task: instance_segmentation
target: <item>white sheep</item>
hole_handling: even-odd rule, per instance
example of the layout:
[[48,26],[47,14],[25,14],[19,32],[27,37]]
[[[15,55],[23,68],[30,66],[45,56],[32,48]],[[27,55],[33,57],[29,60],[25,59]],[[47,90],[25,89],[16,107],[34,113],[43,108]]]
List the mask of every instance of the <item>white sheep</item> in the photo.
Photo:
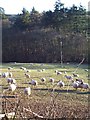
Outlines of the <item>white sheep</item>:
[[76,81],[81,82],[79,83],[83,84],[83,79],[76,79]]
[[41,78],[41,81],[44,82],[46,81],[46,78]]
[[54,83],[54,78],[50,78],[49,81],[49,82]]
[[45,69],[42,69],[42,71],[45,71]]
[[12,77],[12,73],[10,71],[8,76],[11,78]]
[[14,91],[16,90],[16,85],[14,84],[10,84],[9,88],[8,89],[13,92]]
[[90,89],[90,87],[88,83],[84,83],[80,85],[82,86],[82,88],[86,89]]
[[68,80],[73,80],[73,77],[68,75],[65,75],[65,78]]
[[57,75],[62,75],[62,72],[57,71]]
[[12,67],[8,67],[8,70],[12,70],[13,68]]
[[90,87],[88,83],[83,83],[79,81],[74,81],[73,86],[73,87],[77,89],[77,88],[90,89]]
[[35,86],[39,84],[38,83],[37,81],[32,79],[32,80],[28,83]]
[[70,84],[70,82],[73,82],[73,77],[68,75],[65,75],[65,77],[68,81],[68,83],[67,92],[68,92]]
[[79,88],[80,84],[79,82],[74,81],[72,84],[72,85],[75,89]]
[[21,67],[19,68],[23,70],[26,71],[26,68],[24,67]]
[[88,72],[88,69],[85,69],[86,72]]
[[73,77],[79,77],[79,75],[74,73],[73,72]]
[[59,70],[55,70],[55,73],[59,72],[57,71]]
[[16,81],[13,77],[12,79],[12,83],[15,84],[16,84]]
[[8,84],[11,83],[11,79],[13,78],[7,78],[7,82]]
[[24,94],[28,95],[28,97],[31,93],[31,89],[32,88],[28,87],[24,89]]
[[2,72],[2,77],[4,78],[8,77],[9,73],[8,72],[4,72],[3,74]]
[[16,80],[13,78],[7,78],[8,85],[9,84],[16,84]]
[[0,79],[2,77],[2,73],[0,71]]
[[64,87],[65,85],[63,81],[60,81],[56,84],[60,87]]
[[30,75],[26,73],[25,74],[26,78],[30,78]]

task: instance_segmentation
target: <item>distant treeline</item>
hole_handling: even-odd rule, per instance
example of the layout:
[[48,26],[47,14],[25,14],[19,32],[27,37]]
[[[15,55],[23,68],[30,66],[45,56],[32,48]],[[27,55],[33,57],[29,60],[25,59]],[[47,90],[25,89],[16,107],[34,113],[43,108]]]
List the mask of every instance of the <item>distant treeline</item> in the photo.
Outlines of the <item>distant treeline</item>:
[[88,62],[88,41],[87,37],[89,32],[88,31],[88,26],[89,26],[88,22],[90,19],[90,15],[83,6],[79,5],[81,6],[78,7],[74,5],[70,8],[65,8],[63,4],[58,0],[57,0],[55,4],[55,6],[54,11],[48,11],[40,13],[33,7],[30,13],[24,7],[21,14],[16,15],[12,16],[8,15],[5,15],[4,10],[2,14],[2,22],[3,26],[2,33],[2,61],[5,62],[15,62],[13,61],[20,62],[60,62],[62,57],[62,62],[79,62],[84,58],[85,58],[85,62]]

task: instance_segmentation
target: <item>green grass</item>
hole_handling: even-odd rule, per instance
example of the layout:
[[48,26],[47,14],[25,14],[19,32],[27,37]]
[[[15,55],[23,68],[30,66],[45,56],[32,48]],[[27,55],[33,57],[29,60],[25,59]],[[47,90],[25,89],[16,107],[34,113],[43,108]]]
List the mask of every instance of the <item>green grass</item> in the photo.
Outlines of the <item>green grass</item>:
[[[72,75],[72,73],[76,70],[77,66],[77,64],[68,64],[70,65],[65,64],[63,65],[63,69],[60,64],[45,64],[41,65],[43,64],[34,63],[33,65],[28,63],[15,63],[17,64],[12,63],[8,63],[6,64],[2,64],[2,72],[6,72],[8,71],[8,67],[13,67],[13,68],[10,72],[14,73],[13,74],[13,76],[17,81],[17,85],[20,86],[24,87],[29,85],[22,84],[20,84],[24,82],[28,82],[32,79],[34,79],[38,81],[38,86],[36,87],[42,88],[46,88],[47,85],[49,89],[49,87],[52,88],[53,88],[53,84],[52,86],[51,83],[48,82],[49,78],[51,77],[55,79],[55,83],[56,83],[60,80],[63,80],[65,82],[66,86],[68,83],[67,79],[63,76],[65,75],[64,72],[66,71],[68,75]],[[88,82],[88,77],[87,79],[88,72],[85,71],[85,69],[89,66],[85,65],[81,65],[77,70],[76,73],[79,74],[79,78],[83,79],[86,82]],[[26,79],[24,73],[25,75],[25,71],[20,70],[21,65],[22,66],[25,67],[29,70],[31,71],[27,74],[30,74],[31,78],[30,79]],[[7,78],[2,78],[1,81],[2,81],[2,85],[5,86],[7,84],[6,79]],[[47,78],[46,79],[46,83],[44,84],[39,80],[43,77]],[[62,75],[56,75],[55,70],[61,71],[64,74]],[[37,70],[43,70],[41,69],[45,69],[45,71],[40,72]],[[65,88],[62,89],[67,90],[67,86]],[[57,87],[55,87],[58,89],[61,89]],[[69,89],[74,89],[70,87]]]
[[[22,84],[20,83],[31,81],[29,80],[33,79],[37,80],[39,84],[39,85],[37,86],[42,88],[47,86],[52,87],[52,86],[48,81],[50,77],[54,78],[55,79],[55,83],[56,83],[60,80],[63,80],[66,84],[67,86],[68,82],[64,76],[65,75],[64,72],[66,71],[68,75],[72,75],[72,73],[76,70],[77,66],[77,64],[72,64],[66,65],[68,64],[63,64],[63,66],[62,68],[60,64],[40,64],[36,63],[32,64],[28,63],[4,63],[6,64],[2,64],[2,70],[0,71],[5,72],[9,71],[8,70],[8,67],[13,67],[13,68],[10,72],[14,73],[13,74],[13,76],[17,81],[17,85]],[[84,70],[88,68],[88,65],[82,64],[84,65],[82,65],[77,69],[76,73],[79,74],[79,78],[83,79],[86,82],[88,82],[88,72],[87,72]],[[20,66],[21,68],[22,66],[27,68],[27,69],[31,71],[27,74],[30,74],[31,78],[30,79],[26,79],[24,73],[25,75],[25,71],[20,70]],[[47,78],[46,79],[46,86],[42,84],[40,80],[43,77]],[[2,84],[3,86],[7,84],[6,79],[7,78],[1,78]],[[64,74],[62,75],[56,75],[55,70],[61,71]],[[45,69],[45,71],[40,72],[37,70],[43,70],[41,69]],[[23,84],[20,86],[27,86],[29,85],[25,85]],[[66,88],[68,87],[64,88],[64,89],[68,89]],[[74,79],[75,81],[75,78]],[[43,85],[40,85],[41,84]]]

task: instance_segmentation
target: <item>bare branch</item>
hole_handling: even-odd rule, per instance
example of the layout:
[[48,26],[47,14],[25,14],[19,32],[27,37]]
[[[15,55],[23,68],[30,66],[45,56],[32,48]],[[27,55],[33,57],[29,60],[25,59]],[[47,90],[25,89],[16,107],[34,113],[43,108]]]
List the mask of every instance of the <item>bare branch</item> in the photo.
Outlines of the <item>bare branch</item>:
[[39,115],[31,110],[32,109],[28,110],[28,109],[23,107],[23,109],[27,111],[32,113],[34,115],[39,118],[44,118],[44,117]]

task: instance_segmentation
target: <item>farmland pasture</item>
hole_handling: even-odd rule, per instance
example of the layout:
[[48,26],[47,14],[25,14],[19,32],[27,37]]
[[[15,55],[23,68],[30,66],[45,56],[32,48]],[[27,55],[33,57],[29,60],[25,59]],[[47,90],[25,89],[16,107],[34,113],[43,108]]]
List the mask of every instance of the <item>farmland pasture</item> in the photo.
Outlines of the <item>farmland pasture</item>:
[[[64,77],[66,72],[67,74],[72,76],[73,72],[77,72],[75,73],[79,75],[79,78],[84,80],[84,82],[88,83],[89,79],[88,77],[88,73],[86,70],[88,69],[88,65],[83,64],[79,66],[79,67],[77,70],[78,64],[74,63],[75,64],[63,64],[63,68],[60,64],[52,63],[54,64],[44,63],[5,63],[1,65],[0,66],[0,71],[1,73],[6,72],[12,72],[13,76],[13,78],[15,78],[17,82],[17,88],[13,94],[11,91],[7,91],[9,85],[7,83],[6,78],[0,78],[0,84],[2,87],[2,93],[5,89],[6,90],[3,94],[2,103],[2,112],[13,112],[16,110],[16,117],[24,117],[33,118],[35,117],[33,113],[26,109],[31,110],[39,115],[44,117],[45,118],[52,118],[50,119],[57,118],[83,118],[87,119],[88,117],[88,96],[90,92],[90,91],[85,89],[80,89],[80,88],[76,90],[72,87],[72,83],[71,82],[69,83],[67,79]],[[30,86],[31,88],[31,94],[29,97],[25,95],[23,91],[25,87],[27,87]],[[61,88],[58,85],[57,87],[57,82],[60,80],[64,81],[65,85],[65,87]],[[37,80],[38,84],[37,86],[32,86],[31,84],[27,84],[33,79]],[[57,75],[55,72],[55,69],[63,73],[61,75]],[[55,82],[54,83],[50,83],[49,80],[50,78],[54,78]],[[41,80],[41,78],[46,78],[46,82],[44,84]],[[25,76],[25,72],[26,73],[30,75],[30,78],[26,78]],[[29,71],[25,71],[23,70],[19,68],[24,67]],[[9,70],[8,71],[8,67],[12,67],[14,69]],[[19,101],[18,104],[18,108],[17,105],[17,101]],[[74,80],[76,79],[74,76]],[[17,108],[17,111],[16,109],[14,108]]]

